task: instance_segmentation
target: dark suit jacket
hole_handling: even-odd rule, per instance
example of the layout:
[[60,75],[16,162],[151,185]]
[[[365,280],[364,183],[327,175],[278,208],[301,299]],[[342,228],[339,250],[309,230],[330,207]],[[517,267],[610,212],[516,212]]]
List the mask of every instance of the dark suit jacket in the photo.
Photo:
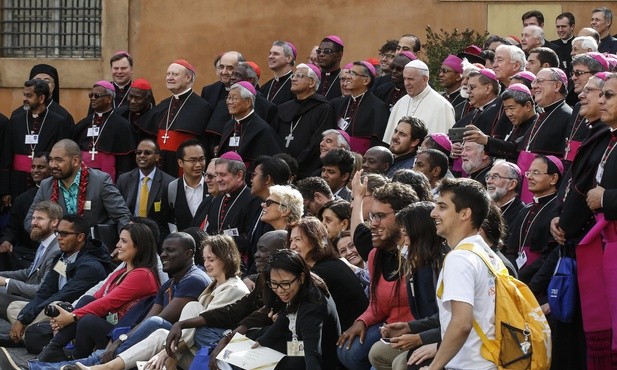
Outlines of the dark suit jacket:
[[[170,210],[170,222],[176,224],[178,231],[181,231],[191,226],[194,218],[190,211],[184,189],[184,184],[182,177],[171,182],[171,187],[176,186],[176,199],[169,199],[168,203]],[[203,189],[203,197],[202,204],[209,196],[206,185],[204,182]],[[166,187],[165,191],[166,195],[165,196],[168,200],[168,192]],[[199,210],[199,206],[195,214],[197,215]]]
[[[157,222],[161,234],[160,241],[164,240],[169,233],[168,223],[170,219],[170,211],[167,199],[167,187],[170,182],[174,180],[172,176],[157,168],[152,181],[148,198],[147,217]],[[116,185],[126,202],[128,208],[131,214],[135,214],[137,201],[138,191],[140,184],[140,170],[137,168],[129,172],[121,175],[118,179]]]
[[[212,84],[204,86],[202,90],[201,97],[207,101],[210,105],[210,106],[214,108],[219,100],[223,100],[227,95],[227,92],[225,91],[225,87],[223,83],[219,81]],[[221,96],[223,99],[219,99]]]

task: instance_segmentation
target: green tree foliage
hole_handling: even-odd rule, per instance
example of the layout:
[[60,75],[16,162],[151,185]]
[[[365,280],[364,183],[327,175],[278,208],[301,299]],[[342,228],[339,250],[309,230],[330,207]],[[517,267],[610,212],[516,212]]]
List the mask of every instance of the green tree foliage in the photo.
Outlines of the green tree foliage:
[[466,48],[471,45],[476,45],[482,47],[483,42],[489,34],[487,32],[480,34],[474,30],[466,29],[462,32],[455,28],[451,34],[443,29],[438,32],[433,31],[431,27],[427,25],[426,30],[426,42],[423,46],[430,72],[430,79],[429,83],[437,90],[439,90],[438,74],[442,63],[448,54],[457,54]]

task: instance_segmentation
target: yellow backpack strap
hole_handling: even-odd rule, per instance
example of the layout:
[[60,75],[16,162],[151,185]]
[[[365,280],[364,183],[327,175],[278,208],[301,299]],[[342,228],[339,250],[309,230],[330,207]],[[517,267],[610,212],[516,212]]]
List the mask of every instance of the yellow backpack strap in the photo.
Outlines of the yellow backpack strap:
[[[484,346],[488,348],[490,352],[498,351],[499,349],[496,343],[495,343],[487,337],[478,323],[474,317],[473,324],[474,329],[480,338]],[[480,252],[476,250],[472,244],[462,244],[455,249],[458,250],[464,250],[469,251],[480,257],[485,264],[494,276],[498,275],[494,268],[489,262],[485,254]],[[441,290],[443,293],[443,280],[441,286]]]

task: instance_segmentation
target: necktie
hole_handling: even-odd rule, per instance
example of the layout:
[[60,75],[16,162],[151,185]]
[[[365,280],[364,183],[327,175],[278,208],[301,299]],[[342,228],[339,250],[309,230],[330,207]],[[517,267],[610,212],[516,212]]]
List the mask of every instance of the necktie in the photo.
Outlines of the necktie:
[[44,245],[41,243],[39,246],[35,255],[35,258],[30,270],[28,276],[32,276],[37,270],[37,268],[44,253],[45,249]]
[[143,178],[141,187],[140,191],[138,211],[138,216],[143,217],[147,217],[148,200],[149,194],[148,184],[149,176],[148,178],[147,176]]

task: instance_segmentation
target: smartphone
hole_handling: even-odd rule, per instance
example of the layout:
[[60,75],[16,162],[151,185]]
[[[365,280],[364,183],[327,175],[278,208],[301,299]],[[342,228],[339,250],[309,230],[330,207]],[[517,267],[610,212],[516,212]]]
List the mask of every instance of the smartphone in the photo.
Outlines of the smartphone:
[[459,127],[457,128],[452,128],[448,130],[448,137],[450,138],[451,142],[462,142],[464,138],[464,134],[468,129],[464,127]]
[[390,344],[391,342],[391,338],[382,338],[380,339],[381,341],[382,342],[386,344]]

